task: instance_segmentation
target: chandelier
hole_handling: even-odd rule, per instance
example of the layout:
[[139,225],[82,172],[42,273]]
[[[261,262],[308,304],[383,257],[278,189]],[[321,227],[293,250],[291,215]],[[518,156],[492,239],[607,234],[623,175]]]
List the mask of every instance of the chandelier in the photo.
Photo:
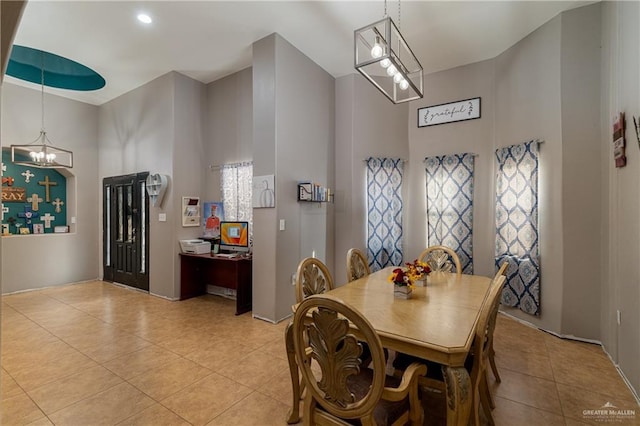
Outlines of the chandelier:
[[[423,98],[423,69],[394,22],[387,14],[386,1],[385,1],[385,11],[383,19],[354,31],[355,68],[391,101],[395,104]],[[398,23],[400,20],[400,2],[398,2]]]
[[40,168],[73,168],[73,155],[72,151],[56,147],[51,142],[47,136],[44,123],[45,115],[44,101],[45,71],[44,62],[45,52],[42,52],[42,57],[40,73],[41,93],[41,128],[39,136],[31,143],[24,145],[11,145],[11,161],[15,164]]

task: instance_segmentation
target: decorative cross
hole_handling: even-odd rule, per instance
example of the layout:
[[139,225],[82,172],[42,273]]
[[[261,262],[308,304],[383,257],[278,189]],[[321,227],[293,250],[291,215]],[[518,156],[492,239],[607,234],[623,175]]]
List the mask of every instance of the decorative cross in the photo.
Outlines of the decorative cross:
[[45,228],[51,228],[51,223],[54,219],[55,221],[55,216],[52,216],[48,213],[40,217],[40,220],[45,222]]
[[20,174],[25,177],[25,182],[28,183],[30,182],[30,178],[36,176],[29,170],[27,170],[24,172]]
[[1,163],[1,167],[0,176],[2,176],[7,169],[7,166],[3,163]]
[[2,177],[1,180],[2,184],[8,183],[7,184],[7,186],[12,186],[14,182],[14,178],[9,176],[7,177]]
[[46,202],[50,202],[50,186],[57,186],[58,184],[57,182],[53,182],[49,181],[49,177],[47,174],[44,181],[39,181],[38,184],[42,186],[45,186],[45,200]]
[[55,207],[55,212],[57,213],[61,213],[61,206],[64,205],[64,202],[59,199],[61,198],[56,198],[52,203]]
[[1,218],[0,220],[4,221],[4,214],[9,212],[9,208],[3,205],[2,207],[1,214]]
[[[25,222],[27,226],[31,229],[31,220],[38,217],[40,213],[34,212],[32,211],[31,207],[27,206],[24,207],[24,212],[18,213],[18,217],[25,218]],[[15,225],[18,226],[18,224]]]
[[33,196],[27,198],[27,202],[31,202],[32,206],[33,207],[31,207],[33,211],[38,211],[39,209],[39,202],[40,204],[43,200],[43,199],[39,197],[37,193],[35,193],[31,195]]

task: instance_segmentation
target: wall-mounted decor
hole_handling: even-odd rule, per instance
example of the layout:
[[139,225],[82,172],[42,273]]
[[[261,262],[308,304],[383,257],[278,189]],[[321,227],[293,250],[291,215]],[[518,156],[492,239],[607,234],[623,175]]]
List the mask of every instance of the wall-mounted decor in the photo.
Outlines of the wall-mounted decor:
[[160,207],[162,203],[168,183],[168,176],[161,174],[150,174],[146,180],[146,187],[149,198],[153,206]]
[[223,202],[204,202],[203,207],[204,226],[203,235],[206,238],[220,238],[220,222],[224,220],[224,206]]
[[44,224],[33,224],[33,234],[44,234]]
[[[46,224],[38,218],[45,216],[49,222],[51,226],[44,226],[44,234],[52,234],[54,226],[66,226],[67,214],[65,205],[66,201],[67,183],[66,177],[54,168],[33,168],[17,164],[11,162],[11,154],[9,149],[5,147],[2,151],[2,177],[7,178],[2,186],[2,196],[3,208],[2,223],[7,225],[8,235],[20,234],[20,227],[32,228],[34,224]],[[31,212],[38,213],[37,219],[33,220],[33,224],[28,224],[25,215],[25,207],[29,207]]]
[[200,201],[199,197],[182,197],[182,226],[185,227],[200,226]]
[[613,137],[614,155],[615,167],[619,168],[626,166],[625,143],[625,117],[624,112],[621,112],[618,117],[618,118],[614,120],[613,129]]
[[454,122],[476,119],[481,118],[481,97],[475,98],[449,103],[434,105],[418,109],[417,113],[418,117],[418,127],[423,127]]
[[271,208],[275,207],[275,194],[274,190],[275,186],[274,181],[275,183],[274,175],[266,175],[264,176],[254,176],[252,182],[252,204],[253,208]]

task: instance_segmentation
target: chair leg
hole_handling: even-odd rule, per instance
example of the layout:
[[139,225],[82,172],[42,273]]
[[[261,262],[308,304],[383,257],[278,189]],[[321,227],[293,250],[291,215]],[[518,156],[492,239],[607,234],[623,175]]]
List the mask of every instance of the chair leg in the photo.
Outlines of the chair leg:
[[498,371],[495,361],[495,352],[493,348],[493,346],[491,346],[489,350],[489,356],[488,356],[491,369],[496,380],[496,382],[500,383],[501,382],[501,378]]
[[291,321],[285,331],[285,340],[288,363],[291,377],[292,391],[292,406],[288,413],[287,424],[293,424],[298,423],[300,419],[300,413],[299,408],[302,391],[300,384],[299,372],[298,371],[298,366],[295,359],[295,352],[293,340],[293,324]]
[[491,396],[489,392],[488,384],[486,378],[486,372],[482,374],[481,382],[479,388],[480,402],[483,408],[484,413],[490,426],[494,426],[495,424],[492,414],[492,408]]
[[482,383],[483,388],[482,390],[486,393],[491,410],[495,409],[495,402],[493,396],[490,391],[488,384],[488,373],[486,370],[484,374],[483,385]]

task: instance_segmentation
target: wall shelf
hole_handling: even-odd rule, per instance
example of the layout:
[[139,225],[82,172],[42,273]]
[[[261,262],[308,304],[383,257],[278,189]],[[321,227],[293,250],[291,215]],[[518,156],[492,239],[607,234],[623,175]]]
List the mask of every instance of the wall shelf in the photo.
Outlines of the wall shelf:
[[326,188],[318,184],[309,182],[299,182],[297,186],[298,190],[297,200],[300,202],[315,202],[320,203],[333,201],[333,194],[329,188]]

